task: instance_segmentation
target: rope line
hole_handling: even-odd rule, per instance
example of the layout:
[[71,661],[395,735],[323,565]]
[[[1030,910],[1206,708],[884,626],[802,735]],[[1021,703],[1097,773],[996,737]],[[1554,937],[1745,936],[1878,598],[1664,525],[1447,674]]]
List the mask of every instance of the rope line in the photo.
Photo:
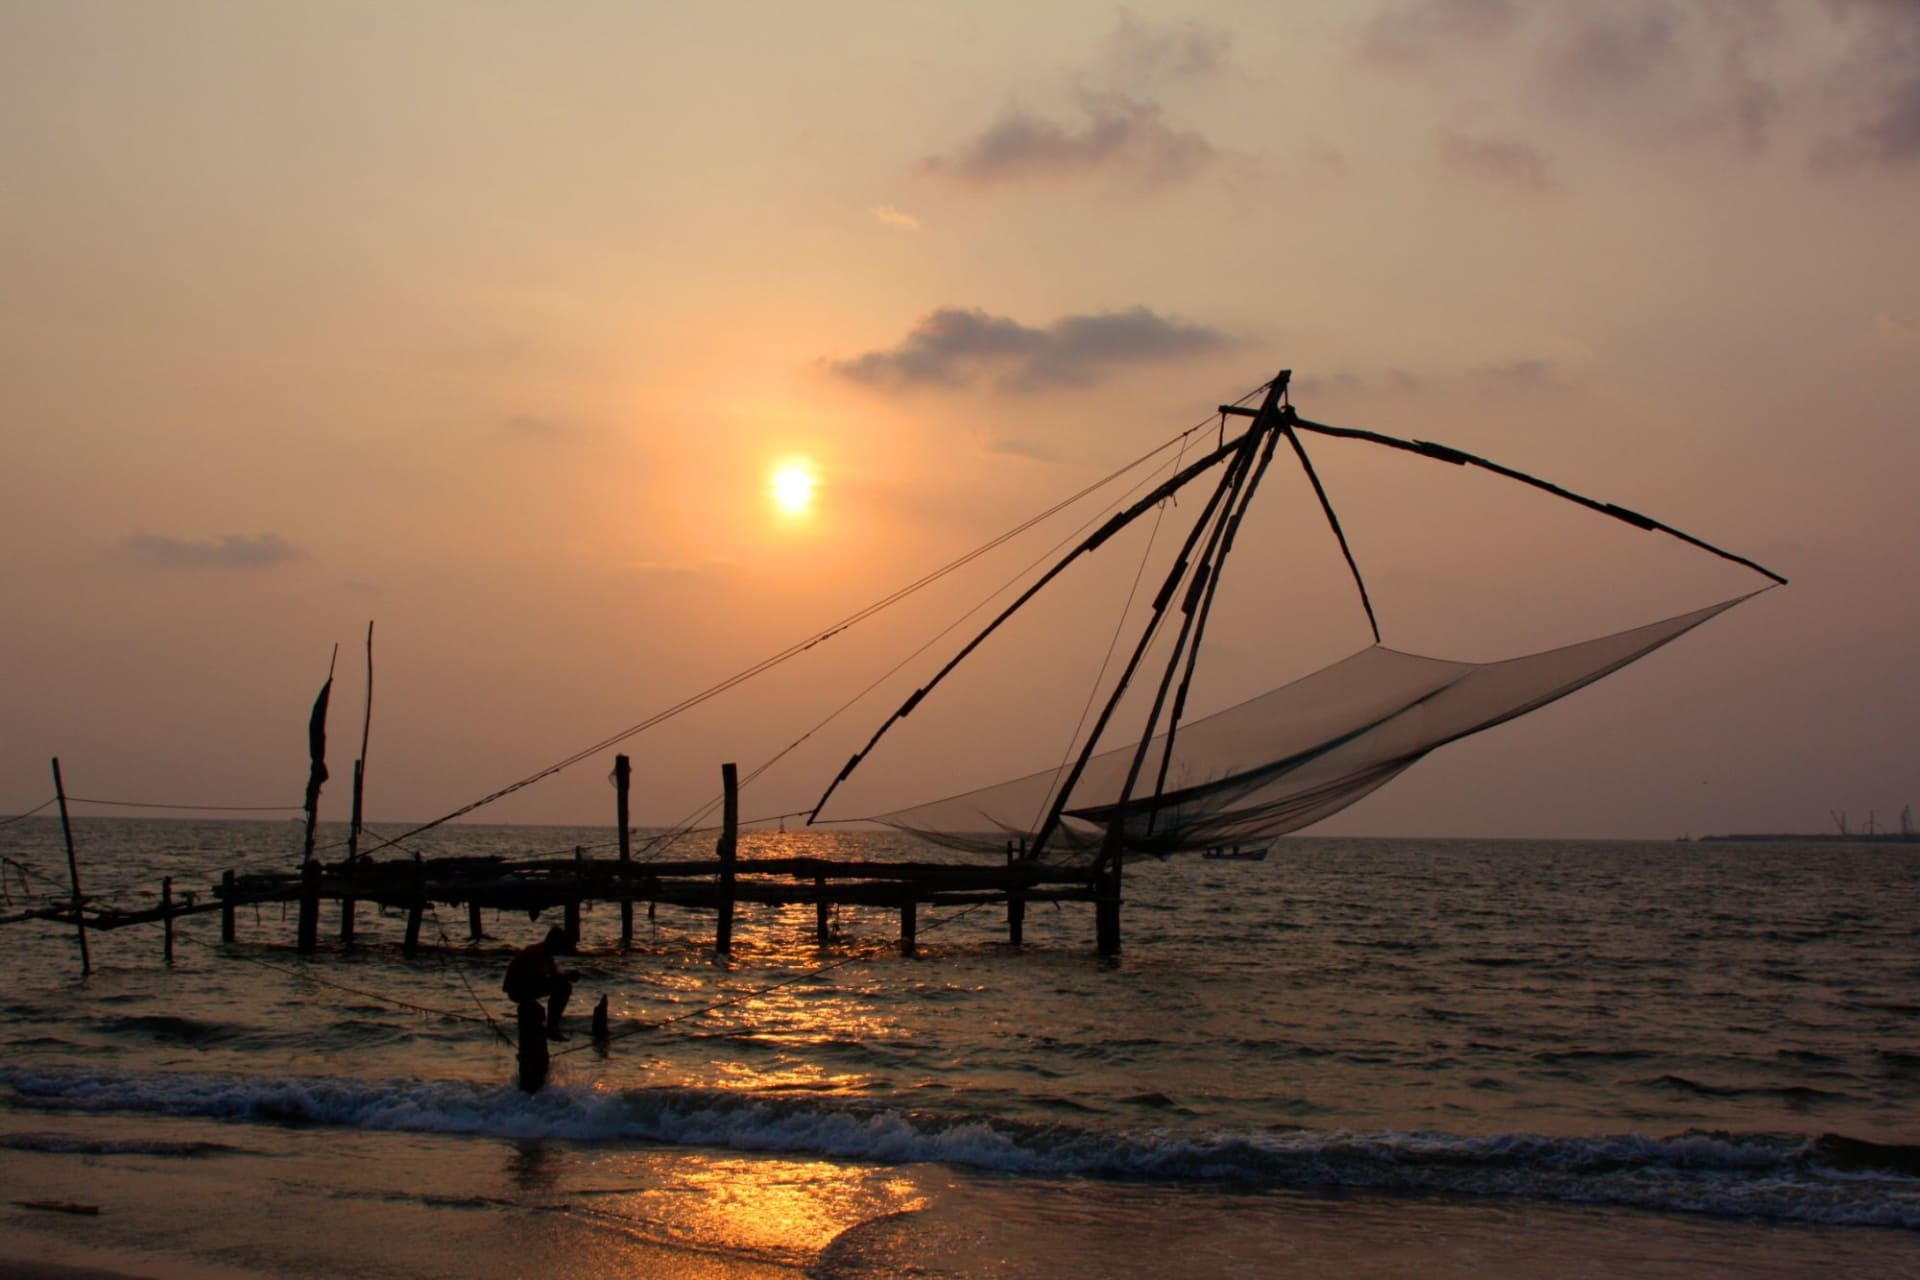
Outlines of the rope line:
[[309,968],[297,968],[281,964],[235,950],[227,950],[225,944],[211,943],[183,933],[178,936],[183,940],[210,950],[222,951],[226,955],[290,976],[300,977],[317,984],[410,1011],[462,1022],[481,1023],[482,1019],[461,1012],[422,1005],[381,993],[320,977]]
[[191,811],[244,812],[301,812],[305,806],[229,805],[210,805],[146,802],[98,799],[68,795],[69,803],[76,803],[118,807]]
[[[514,1047],[514,1042],[501,1028],[497,1020],[473,988],[463,969],[455,967],[454,971],[497,1038],[510,1047]],[[438,910],[438,904],[429,902],[429,907],[443,946],[436,956],[443,974],[448,970],[446,955],[452,944]]]
[[[1187,438],[1214,421],[1213,413],[1191,427],[999,535],[818,632],[697,693],[521,779],[398,836],[383,839],[376,849],[391,847],[520,791],[698,706],[824,642],[945,577],[1041,523],[1177,445],[1183,447]],[[1258,387],[1235,402],[1243,401],[1259,391]]]
[[23,820],[36,814],[52,805],[57,801],[58,797],[54,795],[33,808],[0,821],[0,828]]
[[[1118,647],[1127,618],[1130,614],[1163,523],[1166,507],[1164,502],[1157,511],[1126,599],[1118,614],[1107,651],[1099,668],[1090,683],[1088,693],[1075,728],[1067,739],[1053,778],[1034,815],[1028,831],[1037,830],[1053,798],[1053,790],[1068,767]],[[1184,448],[1176,459],[1175,467],[1184,456]]]
[[[845,713],[952,632],[987,607],[1044,564],[1054,559],[1062,548],[1081,539],[1104,515],[1122,505],[1153,481],[1160,472],[1157,468],[1026,564],[995,589],[802,734],[797,739],[745,775],[739,784],[741,791],[819,731]],[[716,795],[684,820],[689,827],[705,818],[724,801],[724,795]],[[1180,434],[1156,453],[1177,445],[1179,451],[1172,467],[1177,470],[1179,458],[1183,457],[1186,438],[1207,424],[1203,422]],[[776,816],[775,820],[806,815],[811,826],[833,821],[817,819],[817,810],[802,810]],[[1160,513],[1156,513],[1156,531]]]

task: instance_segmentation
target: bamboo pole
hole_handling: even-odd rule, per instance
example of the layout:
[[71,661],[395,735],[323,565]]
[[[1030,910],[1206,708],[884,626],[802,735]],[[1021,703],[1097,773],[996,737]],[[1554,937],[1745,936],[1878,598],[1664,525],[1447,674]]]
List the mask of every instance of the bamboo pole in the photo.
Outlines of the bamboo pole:
[[419,938],[425,904],[424,867],[417,853],[413,862],[413,883],[403,944],[403,954],[409,958],[418,954]]
[[563,926],[571,946],[577,948],[581,932],[581,907],[585,869],[585,851],[583,847],[575,846],[574,887],[563,908]]
[[223,943],[233,943],[236,938],[235,896],[236,890],[236,874],[231,868],[222,873],[222,903],[221,907]]
[[72,904],[83,968],[83,976],[90,976],[90,957],[82,906],[82,897],[77,868],[77,859],[59,758],[53,756],[51,763],[69,868]]
[[737,848],[738,802],[737,766],[733,761],[722,764],[723,786],[723,829],[716,848],[720,864],[718,911],[715,944],[716,954],[730,955],[735,901],[735,861]]
[[359,757],[355,760],[350,830],[348,841],[348,858],[350,863],[358,854],[358,840],[363,824],[364,763],[367,755],[373,695],[373,670],[372,647],[374,623],[369,620],[366,641],[366,682],[361,749]]
[[[627,754],[617,754],[615,758],[614,775],[616,787],[616,800],[619,858],[623,895],[626,889],[625,878],[631,866],[630,806],[631,762]],[[633,905],[630,897],[623,896],[620,906],[621,924],[621,945],[623,950],[631,948],[633,932]]]
[[[349,854],[345,866],[345,876],[346,884],[340,900],[340,923],[339,940],[344,945],[351,945],[355,935],[357,900],[353,892],[353,885],[358,869],[353,850],[353,838],[358,834],[356,829],[349,837]],[[357,829],[358,802],[361,774],[361,761],[355,760],[355,826]]]
[[317,860],[308,860],[302,865],[297,927],[297,951],[301,954],[311,954],[317,949],[320,866]]
[[[1010,878],[1006,902],[1009,943],[1015,946],[1023,945],[1023,929],[1027,902],[1025,894],[1013,884]],[[1007,848],[1007,865],[1011,868],[1024,857],[1024,841],[1019,842],[1009,841]]]

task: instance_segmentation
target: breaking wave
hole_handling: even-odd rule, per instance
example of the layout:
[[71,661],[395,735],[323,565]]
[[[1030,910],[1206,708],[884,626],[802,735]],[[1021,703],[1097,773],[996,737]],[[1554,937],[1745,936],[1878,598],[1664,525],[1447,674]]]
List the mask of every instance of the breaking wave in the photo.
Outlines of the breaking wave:
[[[0,1068],[0,1081],[15,1109],[156,1114],[237,1121],[592,1143],[644,1143],[805,1154],[882,1163],[938,1162],[1010,1174],[1232,1183],[1241,1185],[1526,1198],[1781,1221],[1920,1229],[1920,1152],[1844,1138],[1695,1132],[1659,1138],[1632,1134],[1573,1138],[1521,1133],[1487,1136],[1391,1131],[1186,1132],[1160,1128],[1105,1130],[1080,1125],[967,1117],[810,1095],[788,1096],[677,1088],[619,1090],[560,1084],[530,1098],[508,1086],[470,1082],[158,1073],[114,1075],[67,1070]],[[51,1140],[31,1149],[60,1150]]]

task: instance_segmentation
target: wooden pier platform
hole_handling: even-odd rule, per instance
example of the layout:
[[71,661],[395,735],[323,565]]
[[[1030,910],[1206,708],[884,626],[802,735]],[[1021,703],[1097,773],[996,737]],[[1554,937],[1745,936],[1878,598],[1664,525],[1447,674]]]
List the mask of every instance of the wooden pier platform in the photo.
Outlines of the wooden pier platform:
[[[633,945],[633,907],[644,902],[652,919],[660,905],[713,914],[714,951],[730,953],[737,904],[814,905],[818,943],[830,945],[832,908],[850,906],[897,911],[901,953],[916,954],[919,906],[957,907],[1004,903],[1008,940],[1020,945],[1028,903],[1082,901],[1094,904],[1096,948],[1105,956],[1119,951],[1120,876],[1095,864],[1052,864],[1028,859],[1010,847],[1004,864],[892,861],[797,856],[738,858],[737,786],[733,764],[722,766],[726,813],[712,858],[646,861],[632,859],[628,828],[620,827],[619,856],[592,858],[580,847],[572,857],[515,859],[493,856],[375,859],[358,855],[330,864],[311,858],[295,871],[226,873],[207,897],[175,898],[172,878],[163,881],[158,905],[127,911],[83,894],[65,815],[73,893],[68,899],[0,918],[0,923],[37,919],[75,927],[86,972],[86,933],[153,923],[163,924],[165,958],[173,960],[173,921],[219,910],[223,942],[237,941],[239,907],[272,903],[297,904],[295,945],[302,954],[318,951],[323,903],[333,905],[341,944],[353,943],[361,903],[405,913],[404,952],[418,953],[425,914],[441,906],[466,909],[469,941],[482,938],[482,911],[563,912],[565,932],[578,938],[582,908],[595,903],[619,904],[621,947]],[[619,818],[626,819],[627,758],[616,757]]]
[[[338,939],[351,944],[361,903],[406,914],[403,949],[410,955],[420,950],[422,921],[430,907],[466,908],[469,941],[480,939],[482,911],[534,912],[561,911],[567,932],[577,937],[581,910],[589,904],[647,905],[649,917],[659,905],[713,914],[715,950],[730,952],[733,911],[737,903],[815,905],[817,938],[822,947],[831,943],[830,914],[836,905],[897,910],[902,954],[915,954],[918,908],[1005,903],[1009,942],[1021,943],[1027,903],[1096,900],[1098,890],[1085,868],[1010,861],[1005,866],[909,861],[840,860],[815,857],[713,858],[647,862],[588,857],[583,851],[572,858],[510,859],[490,856],[312,862],[299,872],[227,872],[207,897],[175,901],[171,880],[164,884],[159,905],[128,911],[92,901],[41,907],[20,915],[100,931],[153,923],[167,925],[169,959],[173,920],[218,911],[222,916],[222,941],[237,941],[240,907],[276,903],[298,905],[295,945],[302,953],[318,950],[323,904],[338,922]],[[622,911],[622,946],[632,945],[631,910]]]
[[[728,953],[736,904],[815,905],[817,940],[828,945],[830,910],[840,905],[896,910],[900,917],[900,945],[904,955],[915,952],[917,907],[1005,903],[1009,941],[1020,943],[1026,903],[1094,900],[1096,891],[1087,869],[1012,861],[1003,866],[909,861],[840,860],[815,857],[715,858],[648,862],[586,857],[584,851],[573,858],[514,860],[490,856],[308,864],[302,873],[231,874],[214,888],[214,903],[196,904],[195,910],[222,909],[224,939],[233,940],[235,908],[244,904],[299,903],[296,945],[304,952],[318,948],[321,904],[333,905],[343,941],[352,941],[355,908],[362,902],[406,913],[405,950],[418,951],[422,918],[431,905],[466,909],[470,938],[479,938],[482,911],[562,911],[568,933],[578,936],[581,908],[594,903],[671,907],[714,914],[714,949]],[[622,912],[622,946],[632,945],[631,910]],[[137,922],[132,917],[88,919],[94,928]]]

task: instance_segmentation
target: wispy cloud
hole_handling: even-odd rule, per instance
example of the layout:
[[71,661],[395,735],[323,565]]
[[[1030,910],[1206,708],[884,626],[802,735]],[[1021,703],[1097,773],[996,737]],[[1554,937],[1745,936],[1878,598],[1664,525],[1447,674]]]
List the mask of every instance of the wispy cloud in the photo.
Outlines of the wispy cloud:
[[1359,22],[1355,29],[1359,63],[1396,76],[1415,69],[1434,78],[1453,72],[1463,112],[1483,102],[1485,77],[1496,73],[1514,87],[1517,110],[1578,115],[1597,129],[1631,138],[1637,146],[1715,139],[1748,156],[1766,152],[1784,125],[1813,141],[1809,159],[1822,171],[1892,169],[1920,164],[1920,3],[1915,0],[1826,0],[1819,5],[1760,0],[1613,0],[1603,5],[1582,0],[1402,0]]
[[1564,100],[1579,105],[1610,102],[1621,95],[1647,92],[1666,76],[1684,74],[1688,57],[1681,44],[1682,13],[1670,4],[1643,0],[1639,3],[1580,6],[1565,27],[1552,33],[1547,45],[1545,86]]
[[1199,22],[1155,23],[1122,11],[1103,47],[1068,79],[1074,105],[1065,113],[1048,114],[1022,105],[1011,106],[977,132],[947,152],[924,158],[923,173],[980,188],[1002,188],[1098,175],[1141,191],[1191,179],[1209,169],[1220,153],[1201,131],[1169,122],[1161,97],[1179,87],[1191,88],[1224,73],[1230,65],[1231,37],[1226,30]]
[[266,533],[253,536],[234,534],[208,539],[184,539],[159,534],[143,533],[129,536],[121,545],[133,562],[143,567],[158,569],[259,569],[306,559],[307,553],[276,534]]
[[1141,187],[1159,186],[1193,176],[1217,158],[1214,146],[1198,131],[1175,129],[1165,123],[1159,105],[1121,95],[1083,98],[1080,120],[1066,125],[1018,108],[1012,109],[949,155],[927,157],[923,166],[927,173],[982,187],[1052,180],[1101,173],[1128,178]]
[[1513,0],[1418,0],[1390,7],[1369,20],[1361,29],[1360,46],[1362,56],[1369,61],[1403,67],[1448,55],[1463,47],[1481,45],[1506,35],[1517,21]]
[[1903,348],[1920,348],[1920,325],[1886,311],[1882,311],[1875,315],[1869,335],[1878,344]]
[[1559,190],[1560,184],[1554,176],[1552,162],[1546,153],[1528,141],[1515,137],[1476,137],[1443,128],[1436,134],[1436,145],[1440,161],[1450,172],[1530,194],[1543,194]]
[[1232,37],[1226,30],[1193,20],[1165,25],[1142,21],[1130,13],[1122,12],[1107,43],[1107,64],[1112,74],[1125,84],[1135,86],[1204,78],[1219,74],[1228,68]]
[[1327,374],[1299,376],[1292,382],[1297,397],[1404,396],[1424,394],[1455,395],[1464,389],[1478,394],[1566,389],[1568,384],[1554,360],[1535,356],[1521,356],[1464,367],[1418,373],[1394,366],[1365,373],[1341,368]]
[[1814,154],[1816,166],[1827,169],[1864,166],[1897,167],[1920,162],[1920,4],[1910,0],[1829,0],[1829,6],[1853,37],[1842,72],[1849,87],[1853,118],[1846,127],[1830,132]]
[[1472,376],[1478,383],[1493,389],[1514,391],[1555,389],[1562,385],[1557,369],[1551,361],[1536,357],[1520,357],[1483,365],[1474,370]]
[[1052,462],[1057,460],[1058,454],[1040,443],[1029,438],[1003,435],[988,435],[980,437],[979,444],[983,452],[1041,462]]
[[871,206],[867,211],[870,216],[883,224],[907,231],[917,232],[923,229],[923,225],[917,217],[890,204]]
[[851,380],[875,386],[964,385],[990,375],[1000,390],[1018,392],[1091,384],[1130,365],[1189,357],[1228,348],[1234,341],[1220,329],[1164,317],[1142,305],[1119,311],[1064,316],[1041,328],[976,309],[945,307],[927,314],[897,345],[829,363],[834,372]]

